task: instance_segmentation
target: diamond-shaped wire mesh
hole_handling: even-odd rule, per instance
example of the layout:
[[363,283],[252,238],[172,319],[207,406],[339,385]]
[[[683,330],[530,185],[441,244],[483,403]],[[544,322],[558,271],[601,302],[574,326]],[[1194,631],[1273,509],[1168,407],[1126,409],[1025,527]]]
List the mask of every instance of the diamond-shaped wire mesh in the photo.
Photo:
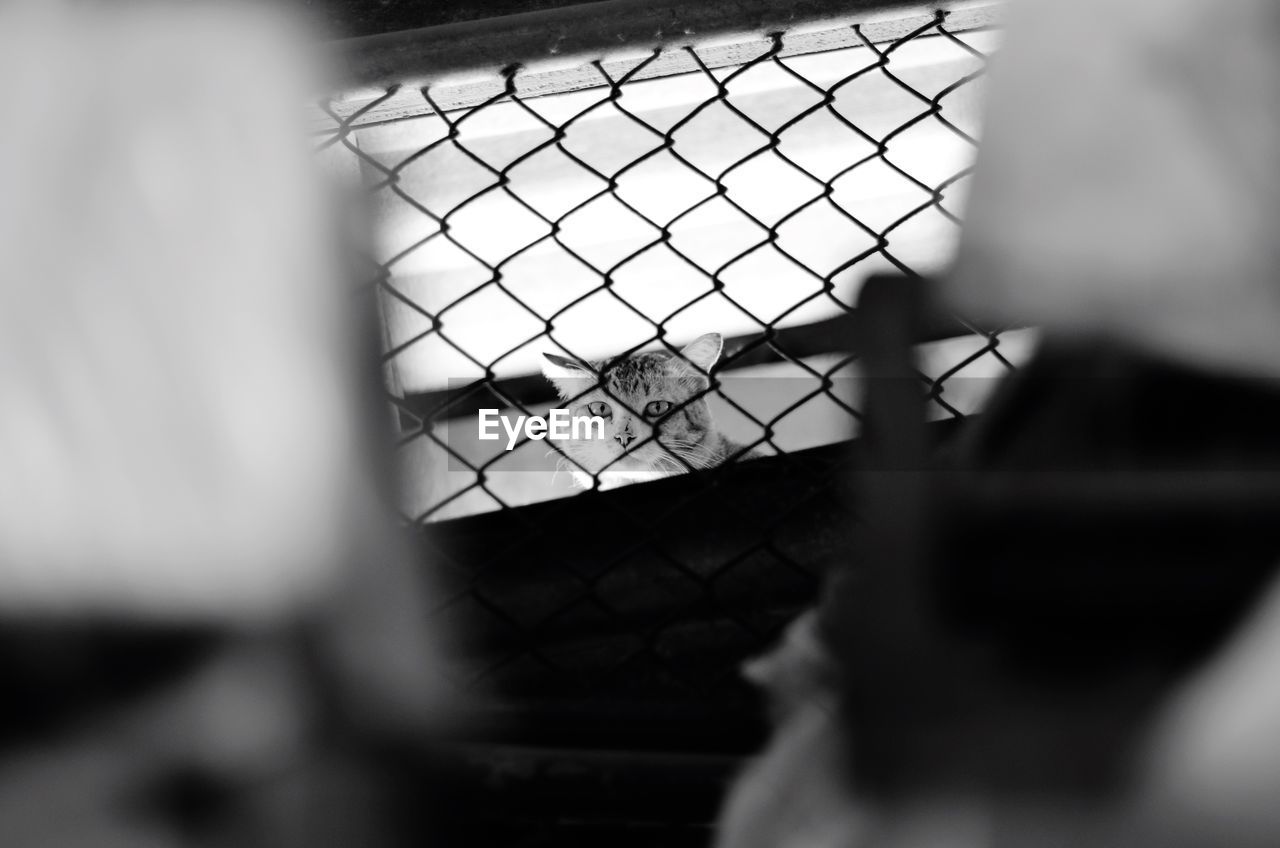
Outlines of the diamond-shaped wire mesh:
[[[574,492],[544,442],[478,452],[474,437],[477,409],[494,406],[517,414],[544,414],[555,396],[537,369],[545,350],[596,363],[652,348],[676,351],[703,332],[718,331],[729,339],[706,396],[744,451],[787,455],[856,433],[859,400],[840,380],[856,371],[856,361],[830,340],[830,323],[851,311],[860,283],[875,272],[924,273],[943,267],[957,234],[959,210],[977,136],[975,103],[992,32],[953,32],[943,12],[893,41],[877,43],[854,25],[852,47],[793,56],[786,33],[773,34],[736,65],[711,67],[697,46],[663,49],[629,63],[591,62],[592,85],[558,93],[526,92],[517,68],[504,73],[500,90],[476,104],[450,110],[425,86],[418,117],[369,125],[365,118],[406,91],[393,88],[336,122],[325,146],[341,145],[358,163],[369,192],[375,232],[374,279],[382,304],[391,397],[399,411],[409,488],[404,505],[407,520],[420,524],[499,510],[511,544],[489,548],[484,562],[443,544],[436,554],[459,588],[439,613],[462,621],[475,644],[498,645],[462,683],[529,692],[549,675],[575,692],[674,689],[704,693],[732,683],[738,662],[773,638],[791,613],[813,596],[819,578],[796,519],[832,508],[807,497],[765,505],[731,498],[727,511],[754,529],[748,538],[716,540],[714,555],[673,546],[682,524],[696,537],[699,499],[714,487],[715,469],[679,468],[709,482],[645,517],[607,497],[596,500],[618,544],[565,562],[529,562],[529,552],[573,545],[574,500],[546,502]],[[1012,368],[1030,341],[1022,335],[976,332],[921,347],[922,383],[939,417],[961,416],[978,408],[993,378]],[[769,403],[733,387],[736,377],[771,377]],[[685,54],[678,75],[652,77],[654,65],[674,51]]]

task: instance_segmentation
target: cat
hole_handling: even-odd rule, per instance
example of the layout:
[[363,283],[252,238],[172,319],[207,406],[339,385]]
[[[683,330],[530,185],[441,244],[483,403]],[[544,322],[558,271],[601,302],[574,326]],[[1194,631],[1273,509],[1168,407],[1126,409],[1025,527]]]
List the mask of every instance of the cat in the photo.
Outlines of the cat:
[[597,416],[604,419],[604,437],[557,440],[575,483],[582,488],[607,488],[719,466],[730,459],[753,458],[761,453],[730,441],[716,428],[706,398],[710,385],[709,373],[722,354],[723,340],[719,333],[708,333],[694,340],[677,354],[666,350],[640,352],[592,364],[545,352],[544,371],[572,416]]

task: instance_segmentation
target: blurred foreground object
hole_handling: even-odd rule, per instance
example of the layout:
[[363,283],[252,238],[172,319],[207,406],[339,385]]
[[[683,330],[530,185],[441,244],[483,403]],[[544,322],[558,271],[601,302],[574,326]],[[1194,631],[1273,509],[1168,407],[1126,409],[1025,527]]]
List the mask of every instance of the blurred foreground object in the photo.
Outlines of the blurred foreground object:
[[1025,322],[1074,333],[1117,337],[1187,362],[1269,375],[1280,373],[1280,244],[1274,237],[1280,209],[1280,58],[1274,46],[1280,31],[1280,9],[1271,0],[1151,0],[1060,2],[1026,0],[1013,5],[1007,43],[992,63],[991,99],[958,261],[948,291],[956,307],[976,317]]
[[1270,846],[1280,841],[1280,811],[1274,801],[1280,786],[1280,680],[1275,671],[1280,662],[1280,582],[1275,582],[1227,650],[1175,699],[1153,736],[1152,751],[1145,764],[1146,784],[1144,799],[1170,832],[1180,834],[1186,844],[1247,846]]
[[0,441],[0,610],[107,612],[155,617],[253,618],[298,605],[331,581],[351,528],[343,502],[359,487],[349,370],[353,357],[334,256],[330,213],[304,132],[302,108],[318,84],[293,19],[245,4],[77,4],[19,3],[0,12],[0,73],[12,83],[5,113],[13,130],[0,136]]
[[380,409],[367,408],[367,385],[378,385],[376,335],[359,321],[362,305],[343,281],[347,238],[307,133],[304,105],[322,86],[296,19],[246,3],[86,4],[41,1],[0,10],[0,70],[12,84],[7,113],[14,131],[0,135],[0,606],[0,841],[4,848],[162,845],[307,846],[392,844],[382,807],[389,782],[381,752],[419,734],[437,715],[437,675],[419,566],[386,506]]
[[[1280,786],[1280,584],[1276,579],[1280,395],[1272,379],[1280,374],[1280,111],[1279,6],[1269,0],[1024,2],[1014,5],[1003,48],[992,63],[989,111],[957,263],[938,290],[940,305],[984,323],[1026,323],[1048,330],[1041,349],[944,451],[926,426],[914,350],[923,321],[910,279],[870,280],[860,294],[862,365],[870,375],[856,556],[846,578],[830,582],[821,613],[824,638],[845,671],[840,723],[783,724],[726,802],[722,846],[930,846],[1091,847],[1120,845],[1258,848],[1280,844],[1280,819],[1273,799]],[[795,810],[809,804],[839,828],[805,827],[763,843],[782,801]],[[1264,601],[1242,630],[1238,622],[1259,597]]]
[[792,623],[772,651],[746,664],[742,674],[760,689],[768,701],[774,727],[768,750],[748,764],[736,780],[721,809],[714,844],[723,848],[839,848],[861,844],[868,838],[865,804],[854,798],[854,766],[850,763],[848,734],[838,706],[839,668],[826,651],[817,629],[817,612],[809,611]]

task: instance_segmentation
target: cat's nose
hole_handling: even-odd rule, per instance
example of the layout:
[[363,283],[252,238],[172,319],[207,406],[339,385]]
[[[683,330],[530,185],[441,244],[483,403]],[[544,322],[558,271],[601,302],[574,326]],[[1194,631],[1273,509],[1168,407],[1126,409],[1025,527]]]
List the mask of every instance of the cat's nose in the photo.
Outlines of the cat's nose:
[[615,434],[614,438],[618,441],[620,445],[624,448],[636,437],[629,432],[621,432]]

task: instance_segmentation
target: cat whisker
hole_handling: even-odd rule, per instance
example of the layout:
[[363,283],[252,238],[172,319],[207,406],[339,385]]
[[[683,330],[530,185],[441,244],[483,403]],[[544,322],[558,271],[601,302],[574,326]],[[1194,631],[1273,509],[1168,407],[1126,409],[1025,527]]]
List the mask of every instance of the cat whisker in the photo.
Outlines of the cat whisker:
[[715,463],[716,456],[705,449],[698,450],[684,449],[674,449],[670,451],[674,457],[690,466],[694,469],[704,469],[712,467]]
[[704,453],[711,454],[710,450],[701,444],[683,440],[673,440],[663,443],[668,447],[677,450],[683,450],[698,453]]
[[665,440],[661,443],[674,453],[684,452],[702,455],[709,457],[716,456],[715,452],[707,448],[705,445],[685,440]]
[[[567,463],[564,457],[562,455],[556,462],[551,482],[553,486],[555,485],[561,472],[567,470]],[[547,454],[556,453],[553,451]]]
[[688,469],[682,466],[672,458],[667,456],[658,456],[654,463],[655,467],[660,469],[667,468],[673,473],[686,473]]
[[691,440],[668,436],[658,436],[657,440],[659,444],[667,445],[691,447],[700,447],[700,444]]
[[703,446],[694,442],[683,440],[663,440],[658,443],[663,447],[671,449],[702,450],[706,450]]

